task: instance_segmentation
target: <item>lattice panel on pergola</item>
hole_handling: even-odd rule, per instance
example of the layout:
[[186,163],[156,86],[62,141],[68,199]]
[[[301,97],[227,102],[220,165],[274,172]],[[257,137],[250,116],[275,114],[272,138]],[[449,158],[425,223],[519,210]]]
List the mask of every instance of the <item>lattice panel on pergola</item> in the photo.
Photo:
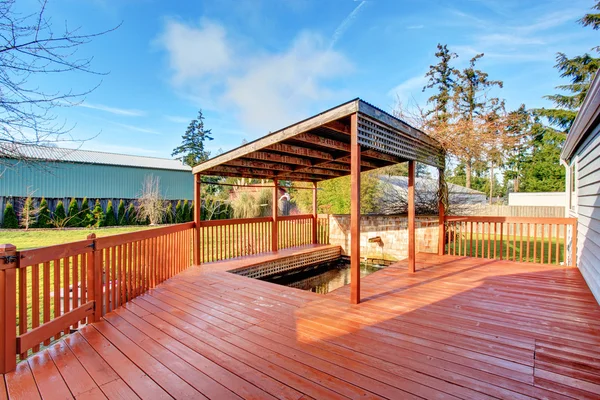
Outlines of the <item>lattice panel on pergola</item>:
[[438,148],[410,137],[399,134],[386,126],[359,113],[358,118],[358,143],[362,146],[385,153],[409,160],[414,160],[440,168],[444,168],[444,157]]

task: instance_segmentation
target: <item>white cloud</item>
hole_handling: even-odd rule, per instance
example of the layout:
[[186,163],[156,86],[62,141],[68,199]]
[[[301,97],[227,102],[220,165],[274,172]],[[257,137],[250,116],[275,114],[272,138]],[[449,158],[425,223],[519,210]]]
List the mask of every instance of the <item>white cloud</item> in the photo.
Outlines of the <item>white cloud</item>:
[[339,39],[339,35],[330,41],[315,33],[305,32],[299,34],[288,48],[275,52],[237,47],[227,39],[226,29],[215,22],[205,20],[198,26],[192,26],[169,19],[159,42],[167,52],[170,64],[174,71],[174,82],[178,91],[186,90],[185,97],[216,100],[221,110],[225,107],[236,111],[246,127],[252,130],[278,129],[305,115],[306,108],[312,103],[329,99],[335,92],[327,88],[329,82],[352,70],[352,66],[345,56],[331,48],[332,41]]
[[422,92],[423,87],[427,84],[427,78],[425,77],[426,71],[420,74],[415,76],[408,79],[391,89],[387,94],[396,98],[404,103],[410,102],[415,96]]
[[175,73],[174,78],[176,83],[181,84],[190,79],[203,77],[207,74],[218,74],[231,65],[232,49],[227,40],[225,29],[220,25],[205,19],[197,26],[190,26],[174,20],[167,20],[163,34],[158,38],[158,43],[168,50],[170,65]]
[[176,116],[169,115],[165,115],[164,118],[171,122],[178,123],[189,123],[193,118],[188,117]]
[[156,135],[161,135],[161,133],[157,131],[150,129],[136,126],[132,125],[113,122],[116,125],[124,128],[131,131],[145,133]]
[[406,27],[406,29],[413,30],[419,29],[423,29],[424,27],[424,25],[420,24],[418,25],[411,25]]
[[146,115],[146,112],[141,110],[120,108],[112,107],[100,104],[95,104],[87,102],[79,103],[78,106],[86,108],[98,110],[108,112],[116,115],[137,117]]

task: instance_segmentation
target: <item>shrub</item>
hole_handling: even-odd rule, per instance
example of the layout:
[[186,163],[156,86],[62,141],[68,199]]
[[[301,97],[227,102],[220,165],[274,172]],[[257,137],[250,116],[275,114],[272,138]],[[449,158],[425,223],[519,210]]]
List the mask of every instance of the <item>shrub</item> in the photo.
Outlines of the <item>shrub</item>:
[[105,218],[104,222],[104,226],[115,226],[117,225],[117,221],[115,215],[114,208],[111,200],[109,200],[107,206]]
[[135,207],[133,203],[130,203],[129,207],[128,207],[126,216],[127,224],[130,225],[135,225],[136,223],[136,212]]
[[189,202],[189,208],[187,218],[187,222],[191,222],[194,221],[194,204],[193,202]]
[[72,227],[77,227],[81,226],[81,219],[79,207],[75,198],[72,198],[69,204],[68,212],[68,216],[69,220],[67,222],[67,226]]
[[93,210],[92,212],[95,223],[94,224],[95,227],[100,227],[105,226],[105,215],[104,210],[103,210],[99,199],[97,199]]
[[2,223],[3,228],[10,229],[17,229],[19,228],[19,224],[16,213],[14,209],[14,208],[10,202],[7,202],[6,206],[5,207],[3,218],[3,225]]
[[188,199],[184,200],[182,211],[182,222],[187,222],[189,221],[190,209]]
[[28,229],[36,225],[36,219],[39,209],[34,207],[34,203],[31,197],[27,197],[23,203],[21,208],[20,219],[20,226],[24,228],[24,229]]
[[86,196],[82,201],[82,203],[79,216],[80,218],[80,226],[83,227],[89,227],[94,225],[95,223],[94,217],[89,207],[89,201]]
[[60,227],[64,227],[67,221],[67,218],[63,202],[59,200],[54,211],[52,219],[53,223],[54,226],[58,228]]
[[164,223],[168,224],[172,224],[173,222],[173,211],[172,202],[168,202],[165,213]]
[[183,215],[183,208],[181,200],[179,200],[176,205],[175,210],[175,222],[178,223],[182,223],[183,221],[184,216]]
[[125,202],[121,199],[119,203],[117,215],[117,225],[127,225],[128,223],[127,219],[126,210],[124,203]]
[[37,223],[35,225],[36,228],[48,228],[52,226],[51,221],[50,211],[49,210],[47,200],[43,197],[40,203]]

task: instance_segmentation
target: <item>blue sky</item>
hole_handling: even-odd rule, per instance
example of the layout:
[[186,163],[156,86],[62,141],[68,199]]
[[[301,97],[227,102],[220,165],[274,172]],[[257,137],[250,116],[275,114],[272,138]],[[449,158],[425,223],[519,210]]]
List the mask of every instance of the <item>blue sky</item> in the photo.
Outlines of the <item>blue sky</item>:
[[[43,87],[82,90],[101,84],[80,106],[60,109],[58,114],[74,126],[72,133],[77,139],[89,139],[81,146],[86,149],[162,157],[168,157],[199,108],[203,108],[206,126],[212,129],[215,139],[208,145],[214,155],[219,149],[227,150],[328,108],[356,97],[360,97],[390,112],[398,99],[424,105],[428,94],[421,92],[429,65],[433,63],[437,43],[444,43],[459,55],[458,66],[464,66],[473,55],[484,51],[485,57],[478,66],[490,74],[490,78],[504,81],[504,88],[495,94],[506,99],[509,109],[524,103],[529,107],[548,106],[541,96],[552,93],[561,80],[553,67],[558,50],[571,55],[582,54],[598,44],[597,33],[574,22],[593,6],[593,0],[503,0],[420,1],[416,0],[232,0],[204,1],[98,0],[51,0],[47,12],[57,27],[65,21],[87,32],[108,29],[122,22],[120,29],[96,39],[78,52],[82,56],[94,56],[94,70],[110,73],[105,76],[74,74],[49,77],[40,83]],[[20,5],[33,11],[38,3],[34,0],[24,0]]]

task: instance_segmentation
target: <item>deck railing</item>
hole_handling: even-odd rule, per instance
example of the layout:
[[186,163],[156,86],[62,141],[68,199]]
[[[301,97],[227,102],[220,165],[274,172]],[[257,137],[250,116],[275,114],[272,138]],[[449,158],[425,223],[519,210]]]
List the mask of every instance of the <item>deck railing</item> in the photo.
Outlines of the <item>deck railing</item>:
[[[273,251],[272,231],[273,217],[267,217],[253,218],[201,221],[199,229],[201,248],[200,261],[204,263],[217,261],[244,256],[254,255],[265,252]],[[312,213],[303,215],[283,216],[278,217],[278,249],[307,245],[313,243],[312,231],[314,220]],[[327,244],[329,240],[329,215],[319,215],[317,219],[317,244]]]
[[[576,218],[541,218],[519,217],[453,216],[445,218],[446,226],[446,254],[482,258],[496,259],[547,264],[568,264],[567,255],[570,243],[576,243]],[[571,263],[573,266],[575,257],[571,257]]]
[[12,245],[0,245],[0,373],[15,369],[17,354],[21,360],[84,323],[98,320],[106,313],[180,272],[191,265],[192,239],[195,224],[194,222],[99,238],[92,234],[86,240],[41,248],[19,251]]

